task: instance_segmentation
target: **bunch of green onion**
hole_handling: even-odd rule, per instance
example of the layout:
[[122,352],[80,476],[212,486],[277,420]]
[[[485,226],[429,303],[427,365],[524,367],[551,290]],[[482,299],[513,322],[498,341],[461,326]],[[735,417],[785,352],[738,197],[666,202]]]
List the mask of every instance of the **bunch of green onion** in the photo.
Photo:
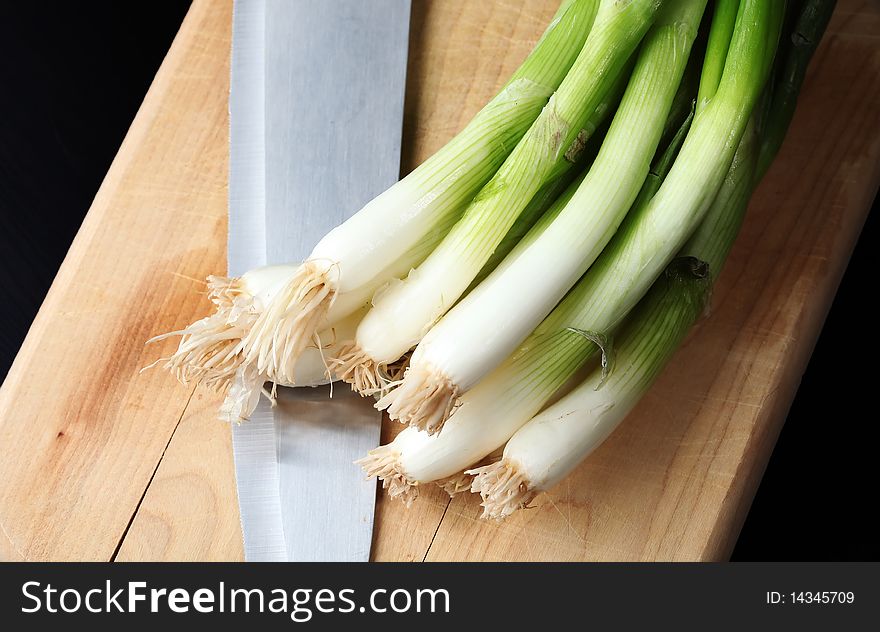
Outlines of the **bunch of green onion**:
[[246,419],[263,391],[272,398],[275,385],[312,385],[341,378],[409,428],[359,461],[369,475],[380,477],[391,495],[412,502],[421,484],[436,482],[452,493],[470,488],[483,496],[484,516],[502,519],[563,478],[611,433],[641,398],[707,306],[712,285],[735,238],[752,193],[783,142],[807,66],[833,10],[834,0],[565,0],[541,40],[500,93],[442,150],[326,236],[304,263],[255,270],[238,279],[209,279],[216,313],[184,329],[178,350],[165,363],[182,381],[198,379],[227,393],[222,417],[232,420]]

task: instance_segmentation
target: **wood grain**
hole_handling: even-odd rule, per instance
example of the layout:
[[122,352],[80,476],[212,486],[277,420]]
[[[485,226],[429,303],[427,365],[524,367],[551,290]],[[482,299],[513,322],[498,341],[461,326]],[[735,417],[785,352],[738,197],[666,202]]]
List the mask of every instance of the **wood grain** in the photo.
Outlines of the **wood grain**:
[[[195,1],[0,392],[0,557],[8,559],[241,559],[242,553],[228,428],[214,420],[215,394],[182,387],[160,371],[137,372],[174,344],[143,348],[146,337],[187,324],[208,309],[198,280],[225,267],[228,63],[231,2]],[[777,162],[753,199],[745,226],[715,292],[712,317],[701,322],[641,405],[598,452],[557,488],[535,500],[536,507],[500,524],[480,522],[476,498],[462,495],[450,502],[443,492],[428,485],[410,510],[379,497],[373,555],[378,560],[472,560],[727,559],[880,180],[880,1],[842,0],[810,72],[795,122]],[[404,169],[410,169],[442,145],[488,99],[531,48],[555,9],[555,1],[511,0],[478,3],[465,0],[415,0],[405,122]],[[388,424],[383,431],[386,441],[398,429]]]

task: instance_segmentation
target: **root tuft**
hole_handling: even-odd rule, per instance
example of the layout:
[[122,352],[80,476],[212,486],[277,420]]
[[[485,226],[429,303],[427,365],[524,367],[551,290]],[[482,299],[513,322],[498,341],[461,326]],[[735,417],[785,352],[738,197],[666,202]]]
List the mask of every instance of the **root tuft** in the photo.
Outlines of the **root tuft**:
[[385,375],[381,364],[377,363],[353,341],[341,345],[339,353],[329,361],[332,371],[338,378],[351,385],[352,389],[363,396],[372,395],[383,392],[387,389],[389,381]]
[[470,491],[481,494],[483,511],[481,518],[500,520],[510,515],[519,509],[526,508],[537,493],[531,489],[527,480],[516,464],[506,459],[502,460],[496,463],[466,471],[467,474],[474,476]]
[[383,487],[391,498],[400,498],[408,508],[418,496],[418,483],[408,479],[400,467],[399,454],[391,445],[384,445],[372,450],[364,457],[354,462],[363,468],[368,478],[377,477],[382,481]]
[[470,490],[472,482],[472,477],[464,471],[457,474],[435,481],[436,484],[442,489],[452,498],[461,493]]
[[148,343],[159,341],[174,336],[182,336],[178,348],[170,357],[159,360],[156,364],[165,362],[162,366],[172,372],[178,380],[185,384],[200,380],[211,389],[222,393],[229,387],[238,370],[243,364],[242,339],[250,330],[257,317],[254,299],[243,287],[240,279],[215,276],[210,276],[208,280],[208,296],[216,307],[215,313],[194,323],[182,330],[171,332],[152,338]]
[[460,404],[460,392],[457,386],[447,377],[438,371],[417,367],[409,367],[400,386],[382,397],[376,404],[376,409],[387,410],[390,418],[425,431],[430,435],[438,433],[451,415]]
[[294,384],[296,360],[309,345],[319,343],[317,334],[336,296],[335,284],[326,265],[313,261],[306,261],[270,301],[264,310],[258,316],[243,342],[246,363],[255,365],[259,373],[264,374],[272,381],[288,384]]

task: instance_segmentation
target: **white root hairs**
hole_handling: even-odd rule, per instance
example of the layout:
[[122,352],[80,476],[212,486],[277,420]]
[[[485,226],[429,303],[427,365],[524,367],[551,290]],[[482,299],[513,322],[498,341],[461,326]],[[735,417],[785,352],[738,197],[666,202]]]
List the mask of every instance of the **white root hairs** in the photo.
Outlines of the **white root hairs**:
[[442,489],[452,498],[462,492],[469,491],[472,483],[472,477],[464,471],[462,471],[454,475],[435,481],[436,484]]
[[400,468],[399,453],[390,444],[373,449],[364,457],[354,462],[363,468],[368,478],[377,477],[382,481],[383,487],[391,498],[400,498],[408,508],[418,496],[418,482],[409,480]]
[[228,389],[244,359],[242,352],[242,339],[250,329],[257,317],[254,298],[244,290],[240,279],[215,276],[208,276],[208,296],[216,307],[215,313],[192,324],[185,329],[156,336],[147,342],[154,342],[173,336],[182,336],[178,348],[172,356],[159,360],[156,364],[164,361],[164,368],[169,370],[184,384],[201,379],[205,385],[216,391],[222,392]]
[[436,481],[434,482],[452,498],[464,491],[470,491],[472,483],[473,477],[470,472],[481,467],[496,463],[502,458],[503,450],[501,448],[496,450],[467,468],[451,476]]
[[352,389],[363,396],[383,396],[391,389],[401,384],[404,372],[408,366],[410,355],[406,354],[391,364],[377,363],[354,341],[350,341],[340,344],[339,351],[329,362],[331,366],[328,370],[339,379],[351,385]]
[[447,377],[438,371],[417,367],[409,367],[400,386],[381,398],[375,405],[378,410],[387,410],[390,418],[425,431],[430,435],[438,433],[446,421],[460,404],[460,392],[458,387]]
[[374,360],[353,341],[341,345],[339,353],[330,360],[333,372],[338,378],[351,385],[352,389],[363,396],[371,395],[383,391],[388,387],[389,381],[383,374],[382,366]]
[[294,384],[296,360],[310,344],[320,344],[316,334],[323,323],[330,307],[335,299],[336,293],[325,266],[313,261],[306,261],[258,316],[244,340],[245,360],[250,364],[255,364],[259,372],[275,382]]
[[527,508],[532,499],[536,496],[537,492],[531,489],[528,481],[517,464],[505,459],[496,463],[466,471],[467,474],[474,476],[470,491],[481,494],[483,511],[481,518],[500,520],[510,515],[519,509]]

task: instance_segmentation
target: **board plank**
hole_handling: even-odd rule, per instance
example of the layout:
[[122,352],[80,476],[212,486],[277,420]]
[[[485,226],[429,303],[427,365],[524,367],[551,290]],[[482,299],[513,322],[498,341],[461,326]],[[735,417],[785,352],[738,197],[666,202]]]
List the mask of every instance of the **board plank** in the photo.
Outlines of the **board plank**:
[[0,390],[0,556],[6,559],[53,560],[108,560],[114,555],[194,390],[179,386],[170,376],[156,370],[140,373],[140,369],[171,348],[168,344],[144,347],[144,341],[163,330],[178,329],[201,315],[205,307],[196,295],[204,269],[220,270],[224,267],[227,137],[227,51],[229,47],[229,11],[214,11],[205,3],[195,5],[187,16],[118,153]]
[[[199,279],[225,268],[228,68],[231,2],[195,1],[120,150],[0,392],[0,559],[239,560],[242,555],[228,428],[214,419],[216,394],[180,386],[162,372],[138,370],[172,348],[174,342],[143,348],[145,338],[184,325],[207,311]],[[536,498],[535,507],[500,524],[480,522],[477,499],[463,495],[450,502],[442,491],[427,485],[412,509],[379,498],[373,556],[380,560],[460,560],[727,559],[880,180],[880,1],[842,0],[809,74],[796,119],[781,154],[753,200],[745,226],[715,292],[712,317],[700,323],[645,400],[605,445],[555,490]],[[417,165],[466,123],[528,53],[556,7],[554,0],[509,0],[478,3],[461,0],[415,0],[404,136],[404,169]],[[385,440],[398,429],[386,423]]]

